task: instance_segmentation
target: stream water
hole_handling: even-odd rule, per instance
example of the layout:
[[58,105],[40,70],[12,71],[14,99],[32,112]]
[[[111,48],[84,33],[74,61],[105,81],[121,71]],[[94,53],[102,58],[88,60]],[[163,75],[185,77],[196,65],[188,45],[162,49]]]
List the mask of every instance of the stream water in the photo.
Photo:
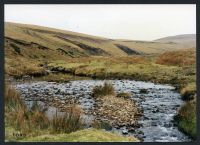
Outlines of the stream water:
[[[129,80],[106,80],[113,84],[116,92],[127,92],[131,94],[131,99],[134,99],[138,105],[142,109],[144,114],[139,120],[140,127],[134,132],[127,132],[129,136],[133,135],[141,138],[145,142],[170,142],[191,141],[188,137],[178,130],[177,126],[172,122],[174,116],[177,112],[177,109],[184,103],[181,99],[181,97],[179,93],[175,91],[175,88],[169,85],[161,85],[148,82],[137,81]],[[90,122],[95,118],[90,113],[93,108],[95,102],[91,96],[91,92],[94,86],[101,85],[106,81],[102,80],[82,80],[80,81],[72,81],[68,83],[42,82],[36,82],[16,83],[15,86],[17,90],[19,90],[27,102],[30,102],[39,98],[47,98],[56,97],[63,101],[67,97],[69,97],[77,99],[81,105],[87,115],[85,117],[86,121]],[[122,127],[120,128],[112,128],[112,130],[122,134],[126,128]],[[48,111],[47,110],[47,115],[51,116],[53,114],[50,112],[55,112],[54,108],[50,107]],[[141,93],[140,90],[142,89],[146,89],[148,93]]]

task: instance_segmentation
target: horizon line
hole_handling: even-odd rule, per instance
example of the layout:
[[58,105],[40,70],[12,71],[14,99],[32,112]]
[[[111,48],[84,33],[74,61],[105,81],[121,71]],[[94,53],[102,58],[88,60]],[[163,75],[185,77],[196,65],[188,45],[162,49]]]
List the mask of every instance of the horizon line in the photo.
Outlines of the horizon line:
[[185,33],[173,35],[169,35],[158,38],[152,40],[148,40],[134,39],[118,38],[117,39],[113,38],[110,38],[102,36],[90,34],[85,33],[76,31],[68,30],[60,28],[53,27],[44,25],[40,25],[28,23],[23,23],[11,21],[4,21],[4,23],[12,23],[26,25],[31,25],[40,27],[44,27],[54,29],[60,30],[67,31],[74,33],[77,33],[90,36],[97,37],[104,39],[116,40],[120,40],[133,41],[145,41],[150,42],[165,38],[169,37],[185,35],[196,35],[196,33]]

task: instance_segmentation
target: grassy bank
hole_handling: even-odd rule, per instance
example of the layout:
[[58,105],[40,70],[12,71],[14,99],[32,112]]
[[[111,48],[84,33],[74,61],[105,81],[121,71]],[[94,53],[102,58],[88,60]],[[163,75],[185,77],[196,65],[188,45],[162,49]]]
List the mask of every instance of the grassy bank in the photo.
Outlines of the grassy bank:
[[91,129],[85,129],[83,130],[78,131],[68,134],[61,134],[53,135],[47,134],[35,137],[32,137],[21,140],[24,141],[31,141],[35,142],[39,141],[50,142],[48,141],[57,142],[138,142],[139,140],[135,138],[131,137],[123,137],[117,134],[104,131],[105,130]]
[[180,130],[189,135],[191,138],[196,139],[197,135],[196,112],[196,100],[192,100],[187,102],[181,107],[177,116],[175,116],[175,120],[178,122],[178,126]]
[[[57,81],[62,80],[72,80],[78,77],[83,78],[88,77],[88,78],[111,79],[131,79],[145,81],[149,81],[162,84],[166,83],[175,85],[179,88],[184,88],[187,84],[196,82],[195,74],[196,75],[195,53],[195,49],[188,49],[184,51],[173,52],[173,56],[167,53],[165,53],[159,56],[138,56],[116,57],[108,57],[96,56],[73,58],[60,59],[50,60],[34,60],[22,58],[18,59],[14,62],[10,59],[6,59],[6,74],[10,76],[21,76],[25,75],[36,76],[38,75],[41,79],[46,80],[53,80]],[[59,72],[62,74],[48,74],[43,72],[46,70],[50,70]]]
[[[76,58],[64,61],[60,60],[51,62],[47,65],[55,70],[66,72],[74,75],[79,76],[89,77],[103,79],[132,79],[136,80],[149,81],[159,83],[167,83],[175,85],[179,85],[179,88],[182,88],[186,84],[195,82],[195,72],[196,74],[195,57],[193,56],[195,53],[193,49],[181,52],[185,55],[182,55],[178,50],[177,56],[169,57],[167,53],[168,58],[163,57],[164,53],[160,56],[145,56],[123,57],[98,57]],[[186,58],[185,53],[188,54]],[[192,60],[188,59],[192,57]],[[177,61],[176,58],[180,58]],[[171,60],[176,59],[173,61]]]
[[196,116],[197,112],[196,107],[197,103],[196,102],[196,83],[190,83],[183,87],[180,92],[182,96],[182,98],[185,102],[185,103],[178,111],[178,113],[176,117],[175,115],[175,120],[178,124],[178,128],[183,132],[188,135],[193,139],[195,140],[197,137],[197,120]]
[[33,134],[27,136],[23,136],[23,133],[21,137],[19,137],[13,136],[13,133],[21,133],[17,130],[16,130],[11,126],[6,125],[5,132],[6,130],[5,134],[6,138],[5,139],[6,142],[138,142],[140,141],[136,138],[132,137],[125,137],[113,132],[109,132],[99,129],[89,128],[91,129],[85,129],[77,131],[70,133],[63,133],[53,134],[48,131],[50,130],[41,130],[37,131],[41,134],[37,135]]

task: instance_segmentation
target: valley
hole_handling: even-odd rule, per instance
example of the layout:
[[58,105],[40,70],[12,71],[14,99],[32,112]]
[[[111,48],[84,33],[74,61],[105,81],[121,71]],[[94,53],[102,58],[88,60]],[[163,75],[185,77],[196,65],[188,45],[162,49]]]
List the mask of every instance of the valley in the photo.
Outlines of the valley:
[[[51,141],[49,136],[61,136],[57,133],[66,133],[67,136],[77,132],[85,131],[90,135],[90,128],[95,129],[91,132],[97,132],[96,141],[102,134],[102,130],[107,133],[112,133],[110,140],[104,136],[101,141],[112,141],[112,139],[119,135],[121,140],[138,141],[193,141],[196,137],[196,44],[195,35],[191,34],[173,36],[152,41],[116,40],[50,28],[39,26],[5,22],[5,71],[6,83],[19,93],[20,98],[25,102],[26,106],[34,102],[54,108],[50,116],[52,117],[59,112],[69,113],[68,105],[78,105],[84,113],[80,113],[76,124],[71,124],[74,128],[70,130],[56,130],[56,125],[47,125],[42,129],[32,130],[28,137],[22,138],[12,138],[9,133],[11,129],[24,132],[32,128],[28,125],[30,120],[25,117],[16,116],[16,120],[23,118],[29,128],[7,121],[6,134],[7,140],[26,141],[37,140],[41,134],[47,134],[47,141]],[[83,124],[79,123],[79,117],[84,114],[89,123]],[[10,115],[17,112],[12,112],[7,105],[6,120],[10,120]],[[104,82],[110,82],[110,86],[103,88]],[[52,121],[43,117],[48,122]],[[136,121],[131,126],[131,121]],[[120,105],[122,111],[118,111]],[[117,116],[118,119],[112,119]],[[48,108],[46,113],[49,113]],[[91,137],[91,140],[96,140]]]

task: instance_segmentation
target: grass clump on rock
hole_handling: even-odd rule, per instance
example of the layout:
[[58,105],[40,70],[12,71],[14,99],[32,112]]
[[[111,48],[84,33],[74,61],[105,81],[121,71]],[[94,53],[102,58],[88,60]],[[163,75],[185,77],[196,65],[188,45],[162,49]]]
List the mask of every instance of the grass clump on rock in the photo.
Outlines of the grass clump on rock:
[[[130,94],[128,93],[119,93],[117,96],[116,94],[112,85],[112,84],[105,83],[103,86],[98,86],[94,87],[93,91],[93,95],[95,98],[96,102],[95,107],[93,111],[93,115],[96,115],[97,120],[106,121],[104,122],[109,122],[111,126],[118,127],[123,126],[127,126],[128,130],[129,130],[133,127],[138,125],[137,118],[142,115],[141,112],[136,104],[133,100],[127,98],[130,98]],[[100,124],[96,123],[92,124],[98,128],[101,128],[102,126]]]
[[95,98],[109,95],[115,95],[115,93],[113,85],[107,82],[106,81],[102,87],[102,85],[98,86],[95,86],[92,92],[92,96]]

